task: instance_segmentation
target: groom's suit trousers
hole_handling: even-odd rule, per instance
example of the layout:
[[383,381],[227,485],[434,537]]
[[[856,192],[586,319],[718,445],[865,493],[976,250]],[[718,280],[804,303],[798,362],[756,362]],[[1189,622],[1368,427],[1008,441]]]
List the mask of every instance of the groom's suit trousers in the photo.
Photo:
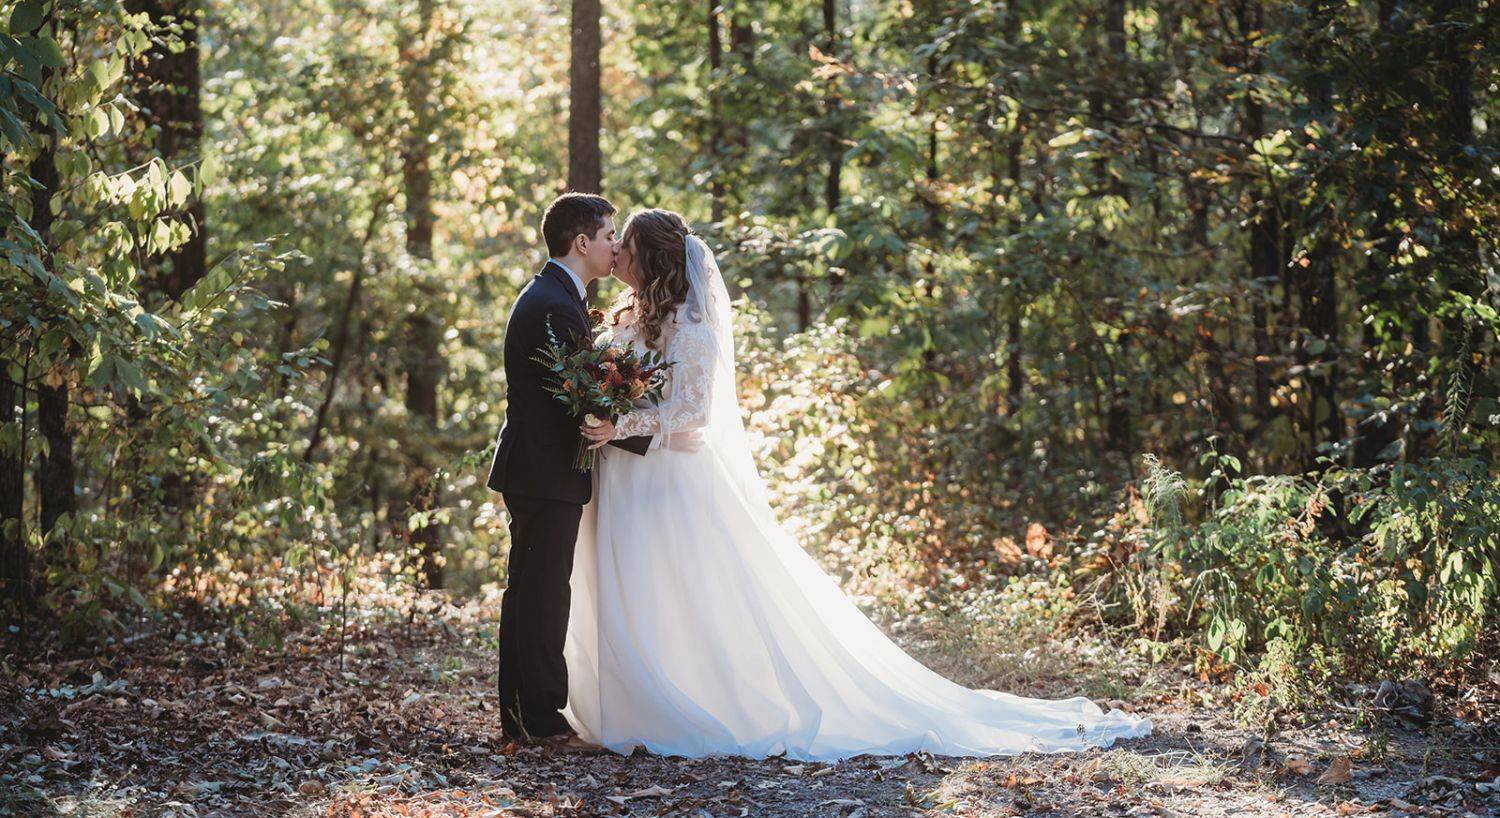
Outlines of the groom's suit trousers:
[[507,586],[502,596],[499,632],[499,690],[503,731],[514,739],[549,736],[571,729],[560,711],[567,705],[568,681],[564,650],[570,606],[570,580],[582,505],[554,500],[503,494],[510,521],[511,546],[507,571]]

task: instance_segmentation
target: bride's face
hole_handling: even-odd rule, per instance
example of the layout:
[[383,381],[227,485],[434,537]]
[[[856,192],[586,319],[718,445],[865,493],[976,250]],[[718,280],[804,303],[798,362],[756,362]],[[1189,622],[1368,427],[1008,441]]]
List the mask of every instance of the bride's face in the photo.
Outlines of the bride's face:
[[620,243],[620,249],[615,261],[613,275],[632,289],[639,289],[641,283],[639,271],[636,264],[636,260],[634,236],[627,234]]

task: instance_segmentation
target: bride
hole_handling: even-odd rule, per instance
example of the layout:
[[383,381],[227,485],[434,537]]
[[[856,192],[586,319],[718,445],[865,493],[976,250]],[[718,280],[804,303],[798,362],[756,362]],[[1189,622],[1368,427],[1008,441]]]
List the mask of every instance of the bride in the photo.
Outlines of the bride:
[[1085,697],[1045,700],[959,686],[918,663],[883,634],[778,524],[751,456],[736,399],[730,299],[712,252],[677,213],[648,209],[628,219],[615,274],[632,289],[615,315],[615,339],[661,351],[674,364],[662,401],[583,431],[597,445],[632,435],[654,436],[646,456],[603,457],[592,502],[585,508],[571,580],[571,612],[566,644],[569,705],[564,714],[583,738],[623,754],[641,746],[658,754],[686,756],[725,754],[827,761],[864,753],[986,755],[1077,750],[1150,733],[1150,722],[1114,709],[1106,713]]

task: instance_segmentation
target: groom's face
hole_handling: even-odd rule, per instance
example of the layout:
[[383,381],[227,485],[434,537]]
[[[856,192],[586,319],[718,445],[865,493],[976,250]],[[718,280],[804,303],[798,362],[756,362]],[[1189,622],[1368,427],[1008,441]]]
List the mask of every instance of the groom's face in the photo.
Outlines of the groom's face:
[[608,277],[611,273],[618,250],[618,244],[614,219],[612,217],[604,220],[593,236],[579,242],[584,267],[591,279],[602,279]]

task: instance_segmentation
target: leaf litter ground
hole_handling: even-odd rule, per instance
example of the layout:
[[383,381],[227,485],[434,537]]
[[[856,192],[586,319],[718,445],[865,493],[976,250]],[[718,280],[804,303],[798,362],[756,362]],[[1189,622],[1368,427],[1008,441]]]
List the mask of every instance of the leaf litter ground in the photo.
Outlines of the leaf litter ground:
[[271,637],[257,630],[248,643],[240,628],[179,616],[89,651],[8,645],[0,693],[0,816],[150,816],[613,816],[878,818],[884,816],[1177,816],[1500,815],[1500,753],[1494,732],[1441,716],[1422,728],[1393,722],[1369,732],[1352,730],[1348,712],[1279,728],[1270,739],[1237,726],[1211,696],[1185,681],[1169,692],[1139,696],[1130,706],[1154,717],[1154,735],[1088,753],[975,760],[927,756],[860,757],[832,764],[726,758],[697,759],[552,752],[505,742],[497,730],[493,628],[484,616],[438,616],[393,622],[369,619],[341,643],[336,632],[309,626]]

